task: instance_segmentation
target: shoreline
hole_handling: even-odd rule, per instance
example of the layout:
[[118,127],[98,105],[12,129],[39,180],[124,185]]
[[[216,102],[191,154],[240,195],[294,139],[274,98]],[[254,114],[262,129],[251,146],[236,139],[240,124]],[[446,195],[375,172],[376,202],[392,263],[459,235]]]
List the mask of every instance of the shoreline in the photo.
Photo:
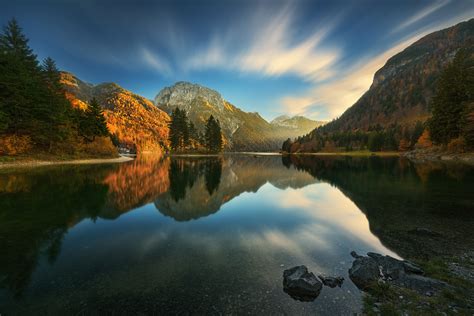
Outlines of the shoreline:
[[86,159],[60,160],[22,160],[11,162],[0,162],[0,170],[4,169],[17,168],[31,168],[43,166],[60,165],[73,165],[96,164],[117,163],[121,163],[130,161],[135,159],[131,157],[120,156],[116,158],[90,158]]
[[391,157],[397,157],[401,156],[400,152],[375,152],[355,151],[353,152],[318,152],[310,153],[312,152],[304,153],[306,152],[290,153],[284,153],[281,155],[285,155],[292,156],[290,155],[303,156],[341,156],[364,157],[376,156]]
[[416,149],[411,151],[404,153],[400,156],[406,158],[415,163],[436,162],[462,164],[474,166],[474,152],[460,153],[450,153],[445,151],[431,150],[424,150]]

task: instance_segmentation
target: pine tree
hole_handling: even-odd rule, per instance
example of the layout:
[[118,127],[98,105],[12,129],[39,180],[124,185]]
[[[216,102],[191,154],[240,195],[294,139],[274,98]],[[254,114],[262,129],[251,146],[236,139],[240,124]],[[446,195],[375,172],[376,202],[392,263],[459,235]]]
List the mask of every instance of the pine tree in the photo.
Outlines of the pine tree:
[[289,137],[287,140],[283,142],[282,147],[282,151],[285,152],[286,152],[290,153],[292,144],[294,143],[292,141]]
[[466,142],[467,147],[472,150],[473,148],[474,150],[474,103],[470,103],[466,108],[464,120],[463,135],[464,138]]
[[188,126],[189,136],[189,142],[192,148],[194,148],[198,146],[199,142],[199,135],[197,130],[193,122],[189,122]]
[[41,81],[40,70],[36,58],[28,44],[28,39],[26,38],[16,20],[12,19],[4,28],[0,38],[0,114],[4,131],[9,134],[34,134],[32,129],[38,126],[39,108],[39,104],[43,102],[42,98],[44,94],[43,85]]
[[72,122],[73,118],[72,108],[70,102],[66,99],[64,90],[60,81],[61,80],[60,73],[53,59],[49,57],[42,62],[41,68],[43,80],[48,88],[47,102],[44,110],[48,112],[48,116],[47,120],[51,123],[47,127],[46,135],[50,142],[64,140],[70,136],[75,127]]
[[175,107],[171,115],[171,120],[169,124],[169,134],[168,138],[172,149],[178,151],[186,149],[190,144],[190,139],[188,119],[185,111]]
[[428,125],[430,132],[431,138],[435,143],[446,144],[452,139],[459,137],[462,131],[462,127],[463,115],[466,104],[469,100],[468,85],[468,73],[470,70],[466,66],[466,62],[468,61],[469,55],[465,49],[460,49],[456,55],[452,63],[447,66],[441,75],[438,84],[437,90],[431,104],[432,112],[432,117],[429,121]]
[[179,117],[178,119],[179,113],[179,108],[175,108],[172,113],[171,115],[171,119],[168,125],[169,129],[169,133],[168,138],[170,145],[173,150],[177,150],[179,147],[179,142],[180,138],[179,134],[178,123]]
[[223,147],[222,133],[221,130],[219,122],[211,115],[207,121],[205,129],[205,144],[208,151],[213,152],[218,152],[222,151]]
[[95,140],[95,137],[107,136],[109,133],[106,123],[106,121],[101,108],[97,100],[94,97],[90,102],[87,110],[82,113],[79,119],[80,134],[86,141],[91,142]]

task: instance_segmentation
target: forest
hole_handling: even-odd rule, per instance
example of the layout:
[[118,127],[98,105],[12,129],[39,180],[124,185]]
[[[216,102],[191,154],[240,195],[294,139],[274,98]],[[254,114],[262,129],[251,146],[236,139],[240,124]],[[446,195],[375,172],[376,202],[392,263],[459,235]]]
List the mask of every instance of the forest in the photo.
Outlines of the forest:
[[174,152],[206,152],[215,153],[223,151],[223,137],[219,121],[210,115],[206,123],[204,133],[198,131],[193,123],[187,117],[185,110],[175,108],[171,115],[171,119],[169,123],[169,136],[168,136],[171,149]]
[[16,20],[12,19],[7,24],[0,35],[0,155],[7,155],[12,156],[26,154],[30,155],[34,154],[73,157],[116,156],[116,149],[112,142],[100,104],[94,98],[90,101],[85,109],[74,107],[66,97],[65,92],[60,82],[60,73],[53,59],[47,56],[40,64],[37,57],[29,46],[27,38]]

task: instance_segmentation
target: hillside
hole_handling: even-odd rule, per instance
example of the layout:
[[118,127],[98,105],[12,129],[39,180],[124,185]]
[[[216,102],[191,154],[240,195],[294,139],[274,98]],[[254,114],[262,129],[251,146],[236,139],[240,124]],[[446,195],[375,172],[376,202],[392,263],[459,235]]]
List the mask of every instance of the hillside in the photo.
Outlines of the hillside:
[[[447,66],[451,65],[458,52],[471,51],[474,46],[474,18],[446,29],[432,33],[422,38],[388,60],[384,66],[375,73],[373,82],[369,90],[352,106],[343,113],[340,117],[325,125],[293,141],[288,141],[283,144],[284,150],[290,152],[304,152],[353,150],[368,149],[372,151],[391,151],[395,150],[406,151],[414,148],[421,136],[425,127],[424,123],[431,117],[430,103],[439,87],[439,81]],[[424,146],[429,143],[429,133],[424,135]]]
[[474,45],[474,18],[446,29],[432,33],[422,38],[388,60],[384,66],[375,73],[373,82],[369,90],[352,106],[342,114],[340,118],[326,125],[322,130],[327,131],[367,130],[369,126],[379,124],[384,127],[394,123],[404,125],[413,125],[417,120],[424,121],[429,117],[429,103],[433,95],[438,77],[447,63],[451,62],[457,52],[460,48]]
[[278,150],[282,141],[306,133],[323,123],[300,117],[282,117],[269,123],[257,113],[251,113],[243,111],[227,101],[216,91],[199,85],[186,82],[177,82],[174,86],[163,88],[155,98],[154,102],[156,106],[169,114],[177,107],[186,111],[187,116],[196,126],[199,131],[203,131],[206,120],[212,115],[219,120],[225,140],[227,150],[240,151],[271,151]]
[[150,151],[157,152],[161,152],[163,147],[167,145],[168,128],[167,124],[169,117],[166,113],[155,107],[152,102],[145,98],[135,94],[125,89],[114,83],[105,83],[94,85],[82,81],[70,73],[61,72],[61,82],[66,90],[66,95],[73,105],[77,107],[85,108],[90,100],[95,97],[103,108],[109,130],[118,139],[120,146],[130,149],[135,149],[139,152],[145,152]]

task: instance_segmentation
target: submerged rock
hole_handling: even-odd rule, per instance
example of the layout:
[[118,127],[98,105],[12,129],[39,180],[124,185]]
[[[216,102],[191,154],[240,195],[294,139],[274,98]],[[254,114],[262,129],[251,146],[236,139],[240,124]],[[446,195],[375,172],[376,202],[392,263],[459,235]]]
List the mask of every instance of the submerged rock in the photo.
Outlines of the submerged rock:
[[308,272],[307,266],[301,265],[303,266],[296,266],[292,268],[285,270],[283,274],[283,281],[284,291],[288,294],[293,298],[302,301],[312,301],[318,297],[322,288],[322,283],[316,277],[312,272]]
[[350,253],[355,259],[349,271],[349,276],[354,283],[359,289],[364,290],[374,282],[387,282],[394,285],[414,290],[422,294],[429,293],[435,293],[448,286],[445,282],[423,276],[423,270],[418,266],[411,262],[403,260],[399,260],[389,256],[384,256],[380,254],[371,252],[367,253],[367,257],[358,255],[354,252]]
[[318,275],[319,278],[325,286],[328,286],[332,288],[335,288],[336,286],[341,287],[344,280],[344,278],[342,277],[337,277]]

